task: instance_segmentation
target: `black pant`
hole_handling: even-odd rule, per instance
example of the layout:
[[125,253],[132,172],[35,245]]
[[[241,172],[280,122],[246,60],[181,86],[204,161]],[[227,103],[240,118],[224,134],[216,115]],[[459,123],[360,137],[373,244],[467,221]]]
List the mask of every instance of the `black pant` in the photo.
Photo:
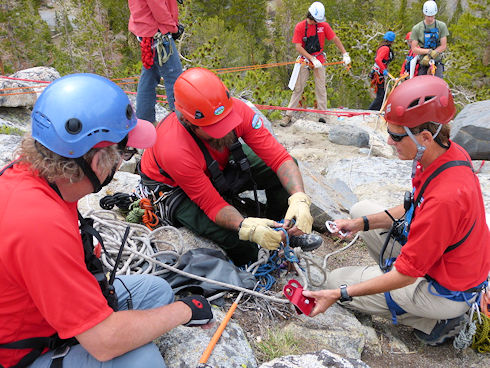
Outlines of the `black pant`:
[[371,110],[380,110],[383,102],[385,91],[385,86],[384,79],[382,79],[382,83],[378,84],[377,85],[377,89],[376,96],[372,103],[370,105],[368,109]]

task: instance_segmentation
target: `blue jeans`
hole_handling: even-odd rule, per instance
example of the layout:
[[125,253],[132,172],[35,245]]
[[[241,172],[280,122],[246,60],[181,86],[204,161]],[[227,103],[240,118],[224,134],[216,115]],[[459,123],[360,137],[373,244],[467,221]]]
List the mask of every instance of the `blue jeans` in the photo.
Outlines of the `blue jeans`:
[[174,101],[174,84],[179,75],[182,73],[182,67],[179,56],[174,40],[171,37],[165,48],[168,53],[172,46],[173,52],[167,62],[160,66],[158,62],[158,56],[155,52],[154,63],[149,70],[143,67],[138,85],[136,100],[136,116],[140,119],[146,120],[152,122],[156,121],[155,113],[156,95],[156,88],[161,78],[163,78],[169,107],[170,110],[175,110]]
[[[133,309],[150,309],[169,304],[174,301],[174,295],[168,283],[161,278],[155,276],[145,275],[131,275],[127,276],[118,276],[114,283],[115,290],[118,296],[119,310],[127,310],[127,301],[129,296],[127,289],[131,292],[133,305]],[[135,349],[109,361],[103,362],[98,361],[92,356],[80,345],[72,346],[63,360],[63,368],[125,368],[144,367],[165,368],[166,366],[159,350],[157,346],[151,342],[139,348]],[[49,368],[53,351],[49,351],[34,361],[30,368]],[[126,331],[121,331],[122,335]],[[126,287],[123,286],[122,281]]]

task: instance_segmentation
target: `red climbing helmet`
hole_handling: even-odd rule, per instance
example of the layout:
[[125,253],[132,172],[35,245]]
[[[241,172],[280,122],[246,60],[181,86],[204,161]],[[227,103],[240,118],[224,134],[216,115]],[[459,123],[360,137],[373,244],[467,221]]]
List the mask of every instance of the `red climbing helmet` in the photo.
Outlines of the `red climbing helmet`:
[[448,123],[453,117],[456,111],[452,95],[448,85],[442,78],[429,75],[421,75],[404,82],[395,89],[388,98],[385,116],[386,121],[393,124],[412,128],[427,122],[433,122],[443,124]]
[[175,107],[190,123],[200,127],[213,138],[221,138],[231,131],[242,122],[241,116],[233,111],[234,100],[232,99],[228,90],[218,76],[209,70],[204,68],[191,68],[182,73],[178,78],[174,85]]

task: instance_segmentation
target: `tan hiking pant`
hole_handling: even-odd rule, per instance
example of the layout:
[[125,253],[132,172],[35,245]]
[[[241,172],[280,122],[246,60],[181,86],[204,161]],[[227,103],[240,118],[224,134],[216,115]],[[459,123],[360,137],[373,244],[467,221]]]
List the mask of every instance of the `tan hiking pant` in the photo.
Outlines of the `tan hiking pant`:
[[[325,82],[325,68],[323,65],[321,68],[317,68],[313,69],[313,73],[315,84],[315,94],[317,102],[317,110],[326,110],[327,106],[327,96]],[[291,108],[297,108],[301,99],[303,92],[309,77],[310,71],[311,70],[302,64],[300,70],[288,107]],[[292,116],[294,111],[288,110],[286,113],[287,116]]]
[[[421,276],[413,284],[390,292],[394,301],[408,313],[396,317],[399,323],[412,327],[429,335],[438,320],[454,318],[464,314],[470,307],[464,302],[457,302],[441,297],[433,295],[428,291],[428,281]],[[336,269],[329,273],[326,287],[330,289],[337,288],[342,284],[352,285],[375,277],[384,274],[378,266],[355,266]],[[365,296],[355,297],[352,302],[342,303],[346,307],[370,314],[378,315],[390,319],[391,315],[383,293]],[[378,229],[361,233],[360,237],[366,242],[370,254],[377,264],[385,239],[387,230]],[[355,218],[380,212],[387,208],[371,201],[361,201],[353,206],[351,210],[351,217]],[[389,257],[396,257],[400,251],[400,244],[396,242],[392,253],[390,255],[392,242],[391,240],[384,254],[385,259]]]

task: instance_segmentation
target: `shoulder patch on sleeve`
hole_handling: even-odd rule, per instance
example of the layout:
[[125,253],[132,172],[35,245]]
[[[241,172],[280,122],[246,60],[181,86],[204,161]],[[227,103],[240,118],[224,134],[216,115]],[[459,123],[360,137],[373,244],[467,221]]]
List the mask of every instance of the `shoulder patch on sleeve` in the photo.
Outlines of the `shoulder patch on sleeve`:
[[252,121],[252,128],[255,129],[260,129],[263,125],[263,118],[257,113],[256,113],[253,118]]

